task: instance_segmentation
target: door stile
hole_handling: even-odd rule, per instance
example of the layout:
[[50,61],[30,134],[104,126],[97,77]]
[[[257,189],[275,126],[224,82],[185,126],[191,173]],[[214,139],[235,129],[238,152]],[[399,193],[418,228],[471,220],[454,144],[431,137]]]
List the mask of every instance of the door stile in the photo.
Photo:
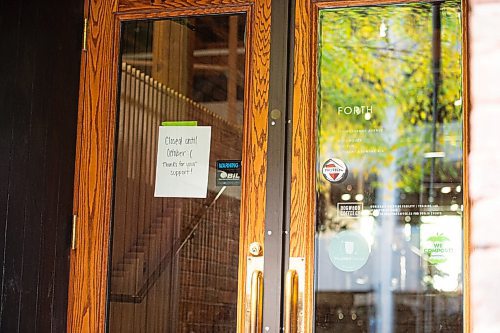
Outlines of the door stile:
[[314,50],[316,31],[314,24],[316,20],[316,13],[310,0],[296,0],[295,21],[293,91],[293,113],[291,170],[291,202],[290,225],[290,258],[300,258],[304,260],[305,266],[305,281],[298,281],[300,291],[302,283],[304,292],[303,297],[303,313],[298,315],[299,325],[303,332],[313,332],[314,276],[315,212],[315,189],[316,123],[316,98],[314,92],[317,80],[315,70],[316,59]]
[[288,94],[290,89],[288,82],[290,57],[289,44],[290,35],[289,30],[290,5],[288,0],[273,0],[271,4],[271,32],[270,65],[268,137],[267,179],[266,218],[264,246],[267,250],[264,259],[264,269],[267,275],[264,281],[263,325],[266,330],[279,331],[282,324],[281,300],[282,296],[282,282],[284,278],[284,261],[285,255],[284,240],[288,237],[284,232],[284,222],[287,217],[286,205],[288,186],[287,158],[289,154],[287,144],[290,123]]
[[79,117],[79,147],[76,155],[79,162],[76,178],[78,181],[75,205],[77,217],[76,249],[71,252],[70,279],[68,301],[68,332],[103,332],[105,325],[105,304],[106,300],[109,235],[110,203],[114,142],[114,120],[116,101],[116,92],[111,88],[116,81],[117,65],[113,60],[117,58],[117,31],[113,11],[116,5],[114,0],[97,1],[91,0],[89,4],[86,59],[85,68],[85,79],[80,99],[82,107]]
[[265,254],[264,242],[265,214],[267,167],[268,121],[267,117],[269,97],[270,37],[270,0],[255,0],[247,12],[247,23],[246,62],[245,69],[247,74],[245,79],[247,83],[245,91],[245,124],[242,152],[242,175],[243,179],[240,224],[240,237],[238,279],[238,299],[237,332],[245,332],[249,323],[245,322],[247,297],[247,259],[249,255],[249,247],[251,243],[257,242],[262,245],[261,255]]

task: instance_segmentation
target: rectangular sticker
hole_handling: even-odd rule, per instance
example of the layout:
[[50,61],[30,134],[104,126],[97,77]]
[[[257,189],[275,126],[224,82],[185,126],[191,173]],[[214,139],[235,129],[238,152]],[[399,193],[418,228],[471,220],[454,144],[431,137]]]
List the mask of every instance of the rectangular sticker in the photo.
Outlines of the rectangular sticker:
[[207,196],[209,165],[211,134],[211,126],[159,126],[158,148],[156,169],[155,192],[154,197],[204,198]]
[[216,166],[216,186],[241,186],[241,160],[218,160]]
[[337,217],[355,218],[360,216],[363,209],[363,203],[359,202],[345,202],[341,203],[337,203]]

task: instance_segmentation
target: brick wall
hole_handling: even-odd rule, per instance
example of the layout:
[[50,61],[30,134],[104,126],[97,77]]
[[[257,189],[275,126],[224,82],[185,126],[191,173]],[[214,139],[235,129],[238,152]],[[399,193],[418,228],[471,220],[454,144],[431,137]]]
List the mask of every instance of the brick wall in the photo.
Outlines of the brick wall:
[[222,195],[217,202],[203,218],[196,232],[180,255],[179,299],[177,300],[179,309],[179,317],[173,319],[177,321],[176,332],[189,333],[193,332],[200,333],[231,333],[236,331],[238,283],[239,224],[239,216],[240,200]]

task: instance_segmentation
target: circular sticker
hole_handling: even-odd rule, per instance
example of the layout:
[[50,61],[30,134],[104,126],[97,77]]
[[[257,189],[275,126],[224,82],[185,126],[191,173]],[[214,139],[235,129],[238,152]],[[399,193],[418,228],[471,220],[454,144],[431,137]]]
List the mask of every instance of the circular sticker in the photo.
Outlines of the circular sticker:
[[326,180],[333,183],[338,183],[344,181],[347,177],[348,173],[348,169],[346,165],[342,160],[335,158],[331,158],[323,164],[322,173]]
[[329,245],[328,251],[329,257],[333,265],[342,271],[351,272],[358,270],[366,264],[370,254],[370,248],[365,238],[357,232],[353,231],[343,231],[334,236]]

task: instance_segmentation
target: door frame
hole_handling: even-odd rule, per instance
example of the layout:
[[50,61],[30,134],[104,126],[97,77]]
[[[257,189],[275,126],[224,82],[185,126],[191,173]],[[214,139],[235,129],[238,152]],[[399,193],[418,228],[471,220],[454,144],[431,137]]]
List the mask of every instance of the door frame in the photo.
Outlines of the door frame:
[[[74,202],[73,213],[78,217],[74,221],[75,248],[70,254],[70,274],[68,294],[67,332],[104,332],[106,328],[107,297],[109,274],[109,264],[114,168],[119,48],[121,22],[136,19],[155,19],[196,15],[246,13],[246,64],[244,116],[245,120],[242,148],[242,197],[245,203],[241,205],[240,222],[240,240],[238,280],[238,304],[245,304],[247,247],[253,242],[264,244],[265,207],[262,203],[266,196],[269,87],[270,39],[270,0],[179,0],[164,2],[157,0],[152,3],[147,0],[88,0],[85,5],[86,36],[82,51],[82,57],[77,142]],[[243,323],[245,316],[245,306],[238,306],[238,332],[244,331]]]
[[[88,22],[86,44],[83,48],[82,55],[74,199],[74,213],[78,218],[76,224],[76,249],[71,252],[70,281],[68,297],[68,332],[101,332],[105,330],[111,224],[111,207],[113,187],[118,71],[120,25],[122,21],[137,19],[156,19],[190,15],[246,13],[247,21],[245,111],[246,130],[243,142],[243,170],[242,197],[246,199],[246,205],[241,205],[238,304],[244,304],[246,285],[248,245],[254,241],[265,245],[266,209],[267,153],[270,100],[271,0],[178,0],[163,3],[157,0],[153,3],[146,0],[87,0],[85,7]],[[394,0],[351,0],[329,1],[295,0],[291,21],[294,29],[293,50],[289,50],[293,59],[292,123],[290,193],[290,223],[288,232],[290,243],[286,250],[291,258],[303,258],[305,262],[305,280],[299,282],[304,288],[302,326],[305,332],[312,332],[314,325],[314,260],[316,195],[315,191],[316,153],[317,22],[319,9],[326,8],[418,2]],[[464,331],[470,333],[470,203],[468,195],[469,114],[470,106],[469,87],[468,0],[462,0],[463,69],[464,197]],[[242,323],[245,317],[245,306],[238,306],[238,332],[243,331]]]
[[[318,53],[318,18],[320,9],[333,8],[414,3],[423,1],[413,0],[295,0],[295,14],[294,18],[295,30],[293,55],[294,59],[293,76],[293,116],[291,165],[290,245],[290,265],[292,258],[305,258],[305,281],[298,281],[300,287],[304,288],[303,301],[303,316],[299,319],[304,332],[314,332],[314,290],[316,199],[316,175],[317,121]],[[469,0],[461,0],[462,18],[462,65],[463,109],[463,182],[464,204],[463,235],[463,269],[464,273],[463,300],[464,332],[471,332],[470,275],[470,255],[471,251],[470,232],[470,204],[468,183],[470,142],[469,128],[470,118],[470,86],[468,33],[469,29]]]

